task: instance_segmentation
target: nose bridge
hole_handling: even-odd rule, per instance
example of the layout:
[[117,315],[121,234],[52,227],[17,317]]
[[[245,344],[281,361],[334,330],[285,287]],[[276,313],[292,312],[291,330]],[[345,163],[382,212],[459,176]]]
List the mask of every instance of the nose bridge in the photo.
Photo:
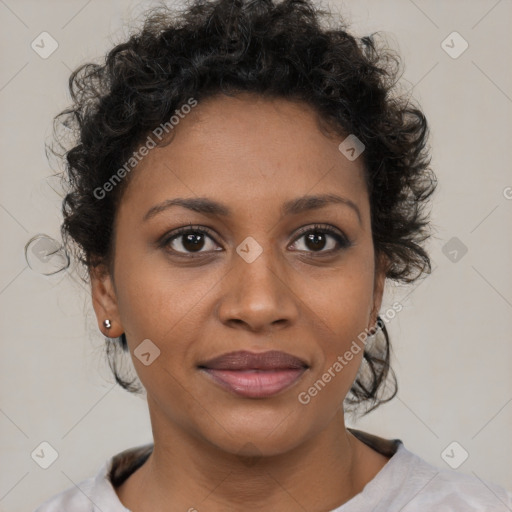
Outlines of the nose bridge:
[[219,310],[222,321],[236,320],[241,321],[255,329],[260,329],[279,321],[287,320],[292,322],[297,316],[297,308],[292,291],[288,287],[286,281],[286,271],[280,261],[273,248],[266,244],[262,246],[254,238],[248,237],[238,246],[236,251],[233,255],[233,267],[226,277],[226,287]]

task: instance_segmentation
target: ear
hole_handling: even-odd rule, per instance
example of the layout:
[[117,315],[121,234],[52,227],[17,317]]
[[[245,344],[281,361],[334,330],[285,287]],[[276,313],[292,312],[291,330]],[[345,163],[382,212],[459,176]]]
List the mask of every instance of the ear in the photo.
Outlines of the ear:
[[368,326],[368,330],[373,331],[374,327],[376,327],[377,319],[382,302],[385,283],[389,262],[386,256],[382,254],[378,259],[375,266],[374,290],[373,299],[373,305]]
[[[112,277],[104,265],[100,264],[90,269],[89,274],[91,282],[91,289],[93,306],[97,319],[99,329],[106,337],[113,338],[119,337],[124,331],[122,327],[119,314],[115,289]],[[107,329],[103,323],[106,319],[110,320],[111,328]]]

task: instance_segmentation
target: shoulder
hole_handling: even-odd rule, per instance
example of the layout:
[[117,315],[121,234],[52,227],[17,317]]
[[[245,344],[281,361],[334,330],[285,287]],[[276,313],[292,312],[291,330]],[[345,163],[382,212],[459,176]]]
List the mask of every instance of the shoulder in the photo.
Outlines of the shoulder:
[[482,479],[475,474],[471,475],[446,468],[437,467],[401,446],[397,454],[397,460],[405,477],[403,481],[404,489],[403,495],[405,499],[401,506],[407,506],[403,511],[412,512],[429,509],[434,506],[436,510],[447,512],[463,510],[467,512],[506,512],[512,509],[512,493],[506,489]]
[[153,444],[148,444],[131,448],[117,454],[105,461],[95,476],[86,479],[53,496],[39,506],[34,512],[129,512],[120,501],[114,488],[119,485],[134,471],[143,464],[152,452]]
[[92,496],[95,483],[95,476],[82,481],[75,486],[73,486],[51,497],[39,506],[34,512],[90,512],[92,509],[91,495]]

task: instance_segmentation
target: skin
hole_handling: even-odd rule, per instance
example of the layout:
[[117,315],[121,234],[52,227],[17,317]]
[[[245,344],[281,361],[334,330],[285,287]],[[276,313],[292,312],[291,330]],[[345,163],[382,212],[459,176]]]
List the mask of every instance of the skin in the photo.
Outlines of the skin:
[[[135,512],[187,510],[316,511],[332,510],[356,495],[382,468],[389,459],[356,439],[345,427],[342,403],[359,371],[362,349],[306,406],[298,401],[298,394],[312,386],[362,332],[375,326],[384,288],[385,264],[377,264],[371,235],[370,206],[364,179],[362,157],[350,162],[337,148],[344,137],[328,135],[319,128],[317,114],[307,105],[282,99],[271,100],[245,93],[234,97],[216,96],[198,104],[175,128],[171,144],[151,150],[133,172],[116,214],[113,275],[100,267],[91,271],[93,303],[100,330],[113,339],[125,332],[136,371],[146,390],[155,448],[147,462],[115,490],[124,505]],[[306,360],[310,367],[292,387],[272,397],[255,399],[237,396],[215,384],[197,368],[198,363],[227,352],[244,349],[255,352],[281,350]],[[143,222],[144,214],[157,203],[179,197],[208,197],[232,209],[229,216],[204,214],[176,205]],[[283,203],[303,195],[336,194],[354,202],[360,214],[346,204],[334,203],[298,214],[283,216],[279,210]],[[211,228],[212,239],[207,234],[195,252],[182,236],[159,247],[157,243],[163,236],[189,224]],[[328,223],[352,242],[344,248],[330,234],[320,231],[326,242],[313,245],[298,229]],[[132,353],[144,339],[151,339],[161,354],[147,367]],[[249,264],[235,250],[248,235],[262,247],[261,255]],[[113,326],[107,331],[102,324],[107,317]]]

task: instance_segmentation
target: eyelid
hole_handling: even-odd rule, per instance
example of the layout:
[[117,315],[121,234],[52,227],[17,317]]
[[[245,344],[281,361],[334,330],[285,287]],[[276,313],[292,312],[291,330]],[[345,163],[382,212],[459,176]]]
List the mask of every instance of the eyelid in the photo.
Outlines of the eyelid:
[[325,232],[331,234],[335,234],[347,240],[348,242],[348,237],[340,230],[334,226],[327,224],[315,223],[312,225],[308,225],[303,227],[299,229],[294,240],[294,241],[301,236],[307,233],[317,231]]
[[214,233],[212,229],[202,225],[197,225],[189,224],[176,229],[170,232],[166,232],[161,238],[158,244],[162,246],[165,246],[174,240],[185,234],[191,233],[201,233],[205,234],[211,238],[217,245],[219,245],[216,239],[216,235]]
[[306,251],[312,255],[316,255],[320,256],[324,254],[332,254],[348,248],[353,245],[353,241],[342,231],[338,228],[329,224],[324,224],[314,223],[316,224],[305,226],[299,230],[292,243],[293,244],[306,234],[313,232],[320,232],[325,233],[336,239],[339,245],[339,247],[333,250],[323,251]]

